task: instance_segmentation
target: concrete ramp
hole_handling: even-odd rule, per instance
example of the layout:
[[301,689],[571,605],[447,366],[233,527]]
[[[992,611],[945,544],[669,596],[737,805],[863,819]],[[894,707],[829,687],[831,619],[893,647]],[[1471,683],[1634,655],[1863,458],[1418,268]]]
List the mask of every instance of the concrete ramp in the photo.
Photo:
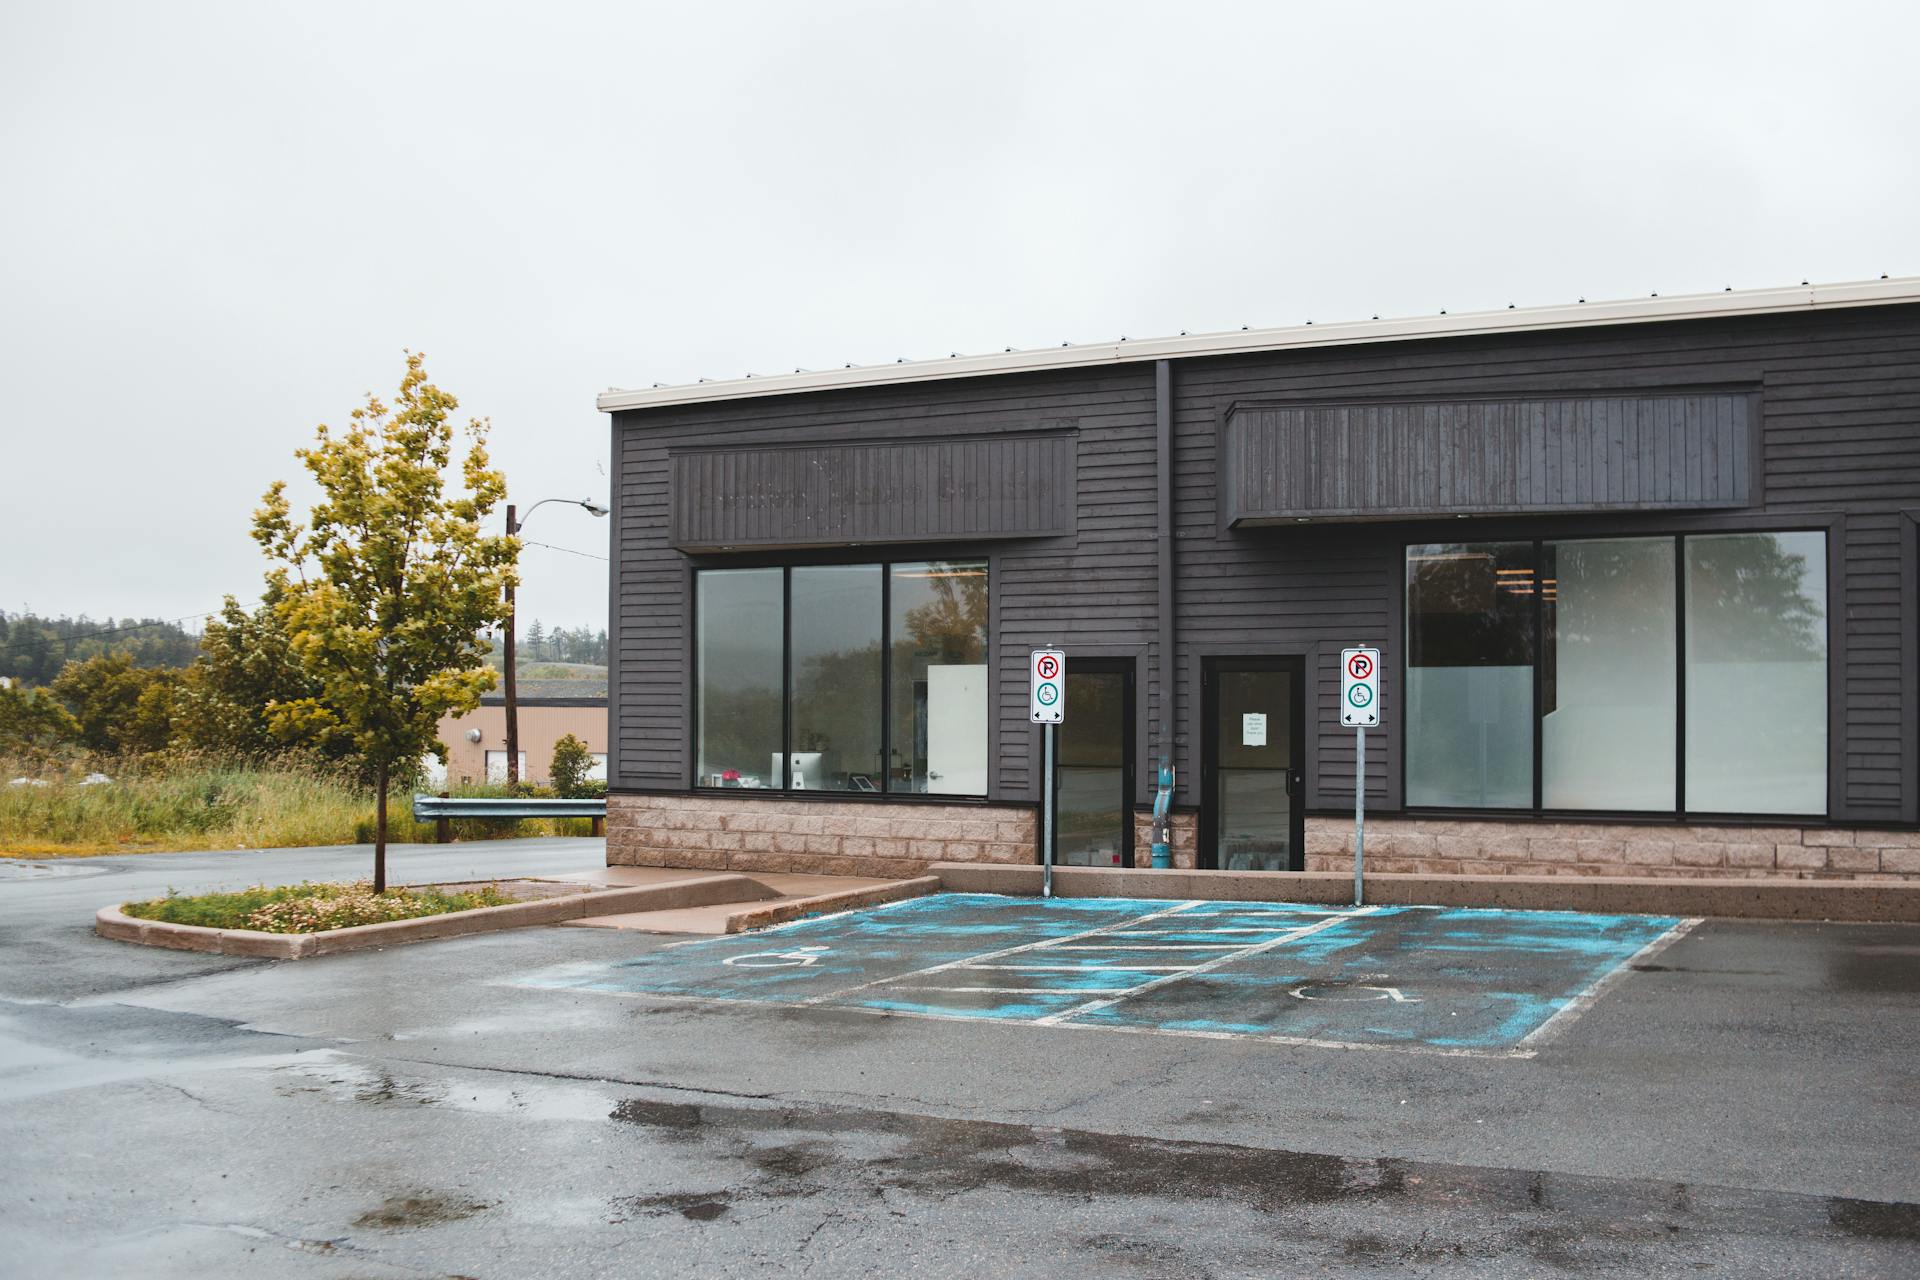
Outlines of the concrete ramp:
[[938,881],[902,881],[858,877],[780,873],[715,875],[707,872],[663,868],[613,867],[564,878],[601,887],[659,886],[659,903],[642,910],[579,918],[565,922],[570,926],[698,935],[723,935],[832,911],[877,905],[937,889]]

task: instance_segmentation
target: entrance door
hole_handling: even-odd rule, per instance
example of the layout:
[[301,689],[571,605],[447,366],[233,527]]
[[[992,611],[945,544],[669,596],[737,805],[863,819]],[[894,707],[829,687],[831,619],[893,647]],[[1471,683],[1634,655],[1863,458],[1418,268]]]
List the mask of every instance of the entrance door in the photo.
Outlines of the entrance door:
[[1127,660],[1068,659],[1065,720],[1056,731],[1056,819],[1054,861],[1058,865],[1129,867],[1133,865],[1133,664]]
[[1302,870],[1304,866],[1303,775],[1304,741],[1303,661],[1296,658],[1222,659],[1203,662],[1203,736],[1201,835],[1201,866],[1231,870]]

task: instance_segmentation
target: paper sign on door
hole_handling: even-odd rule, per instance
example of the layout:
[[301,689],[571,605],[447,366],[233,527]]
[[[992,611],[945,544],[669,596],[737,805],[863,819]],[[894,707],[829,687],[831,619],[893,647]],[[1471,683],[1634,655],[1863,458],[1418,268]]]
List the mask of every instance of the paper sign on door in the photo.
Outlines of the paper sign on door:
[[1242,717],[1242,731],[1243,745],[1250,747],[1264,747],[1267,743],[1267,713],[1244,713]]

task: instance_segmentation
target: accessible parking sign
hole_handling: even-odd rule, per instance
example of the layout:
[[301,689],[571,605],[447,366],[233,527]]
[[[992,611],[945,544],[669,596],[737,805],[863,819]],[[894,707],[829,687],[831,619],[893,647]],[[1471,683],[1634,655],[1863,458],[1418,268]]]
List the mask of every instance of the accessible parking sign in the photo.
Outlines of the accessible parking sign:
[[1032,651],[1030,661],[1030,721],[1039,724],[1061,724],[1064,720],[1065,653],[1057,649],[1039,649]]
[[1379,650],[1372,648],[1349,648],[1342,651],[1341,722],[1344,727],[1366,728],[1379,726]]

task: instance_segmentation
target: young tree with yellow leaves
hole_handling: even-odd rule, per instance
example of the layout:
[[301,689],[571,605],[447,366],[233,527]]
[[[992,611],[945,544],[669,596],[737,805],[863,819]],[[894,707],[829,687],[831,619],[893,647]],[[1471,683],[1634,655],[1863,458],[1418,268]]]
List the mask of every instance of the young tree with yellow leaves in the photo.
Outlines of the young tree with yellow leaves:
[[392,408],[370,394],[340,434],[320,426],[316,446],[296,452],[322,492],[304,524],[292,518],[284,481],[273,483],[254,519],[253,535],[275,565],[267,581],[293,653],[318,690],[316,695],[270,705],[268,715],[279,731],[307,738],[348,741],[377,787],[374,891],[384,891],[389,786],[396,776],[409,779],[428,750],[445,756],[436,731],[441,717],[473,710],[496,678],[486,665],[483,632],[506,620],[506,586],[515,579],[518,538],[482,534],[484,521],[505,496],[505,476],[488,465],[486,419],[470,420],[456,483],[447,477],[454,460],[456,399],[427,381],[422,354],[412,352]]

